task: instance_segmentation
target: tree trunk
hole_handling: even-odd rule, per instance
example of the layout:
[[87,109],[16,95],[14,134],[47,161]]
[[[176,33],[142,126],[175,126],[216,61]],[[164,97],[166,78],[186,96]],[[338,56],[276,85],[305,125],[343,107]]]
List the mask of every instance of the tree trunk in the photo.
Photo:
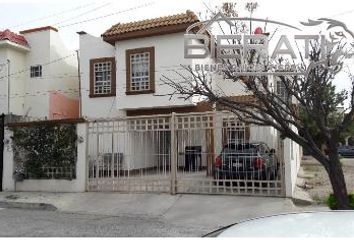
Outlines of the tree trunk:
[[330,161],[328,169],[326,169],[333,189],[334,196],[337,202],[337,209],[340,210],[346,210],[350,209],[347,189],[342,167],[339,159],[338,155],[336,156],[329,156],[330,160]]

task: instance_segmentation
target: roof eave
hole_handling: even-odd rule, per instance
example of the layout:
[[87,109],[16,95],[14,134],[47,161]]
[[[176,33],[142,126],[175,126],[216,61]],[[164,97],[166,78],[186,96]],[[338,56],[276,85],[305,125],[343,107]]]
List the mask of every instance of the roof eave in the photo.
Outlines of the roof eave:
[[30,51],[31,50],[30,47],[27,47],[13,42],[8,40],[0,40],[0,46],[7,46],[15,48],[18,50],[20,50],[26,52]]

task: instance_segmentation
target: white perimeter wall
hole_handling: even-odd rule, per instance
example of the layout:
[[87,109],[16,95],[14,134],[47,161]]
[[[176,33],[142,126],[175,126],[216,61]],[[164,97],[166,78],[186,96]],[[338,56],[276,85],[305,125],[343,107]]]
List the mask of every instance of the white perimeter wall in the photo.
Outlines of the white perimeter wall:
[[12,132],[8,129],[6,129],[5,134],[4,162],[3,171],[3,191],[16,191],[59,192],[84,192],[86,189],[87,169],[86,160],[86,135],[87,127],[85,123],[77,124],[77,133],[79,137],[82,137],[83,141],[78,143],[78,153],[76,167],[76,179],[71,180],[43,179],[37,180],[35,179],[25,180],[21,182],[15,182],[12,176],[15,170],[14,168],[13,153],[11,147],[11,140]]

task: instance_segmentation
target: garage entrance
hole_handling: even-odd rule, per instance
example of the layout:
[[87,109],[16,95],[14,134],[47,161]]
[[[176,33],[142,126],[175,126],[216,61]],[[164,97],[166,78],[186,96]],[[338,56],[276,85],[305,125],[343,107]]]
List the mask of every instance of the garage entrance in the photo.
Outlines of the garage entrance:
[[282,150],[276,132],[257,127],[247,126],[238,120],[234,114],[227,112],[217,112],[213,112],[169,114],[140,117],[130,117],[106,121],[89,122],[89,139],[88,143],[89,173],[88,190],[93,191],[155,192],[214,194],[255,195],[270,196],[283,196],[283,167],[281,154]]

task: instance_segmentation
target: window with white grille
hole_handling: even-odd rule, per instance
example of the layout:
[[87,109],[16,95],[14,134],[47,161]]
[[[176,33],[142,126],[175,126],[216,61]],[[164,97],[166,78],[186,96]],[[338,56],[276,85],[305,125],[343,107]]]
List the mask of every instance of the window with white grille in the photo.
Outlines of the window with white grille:
[[98,59],[90,59],[90,97],[99,97],[110,96],[115,95],[115,63],[114,58],[102,58]]
[[145,47],[147,48],[129,49],[126,50],[126,55],[127,63],[126,61],[127,73],[127,89],[126,94],[135,94],[154,93],[155,89],[154,77],[155,59],[154,47]]
[[100,62],[94,64],[94,74],[95,76],[94,81],[95,79],[94,92],[96,94],[104,94],[111,93],[112,72],[112,67],[111,62]]
[[150,61],[150,54],[149,52],[145,52],[143,53],[131,54],[130,56],[131,72],[131,83],[130,90],[133,91],[139,91],[150,90],[150,79],[149,75]]

